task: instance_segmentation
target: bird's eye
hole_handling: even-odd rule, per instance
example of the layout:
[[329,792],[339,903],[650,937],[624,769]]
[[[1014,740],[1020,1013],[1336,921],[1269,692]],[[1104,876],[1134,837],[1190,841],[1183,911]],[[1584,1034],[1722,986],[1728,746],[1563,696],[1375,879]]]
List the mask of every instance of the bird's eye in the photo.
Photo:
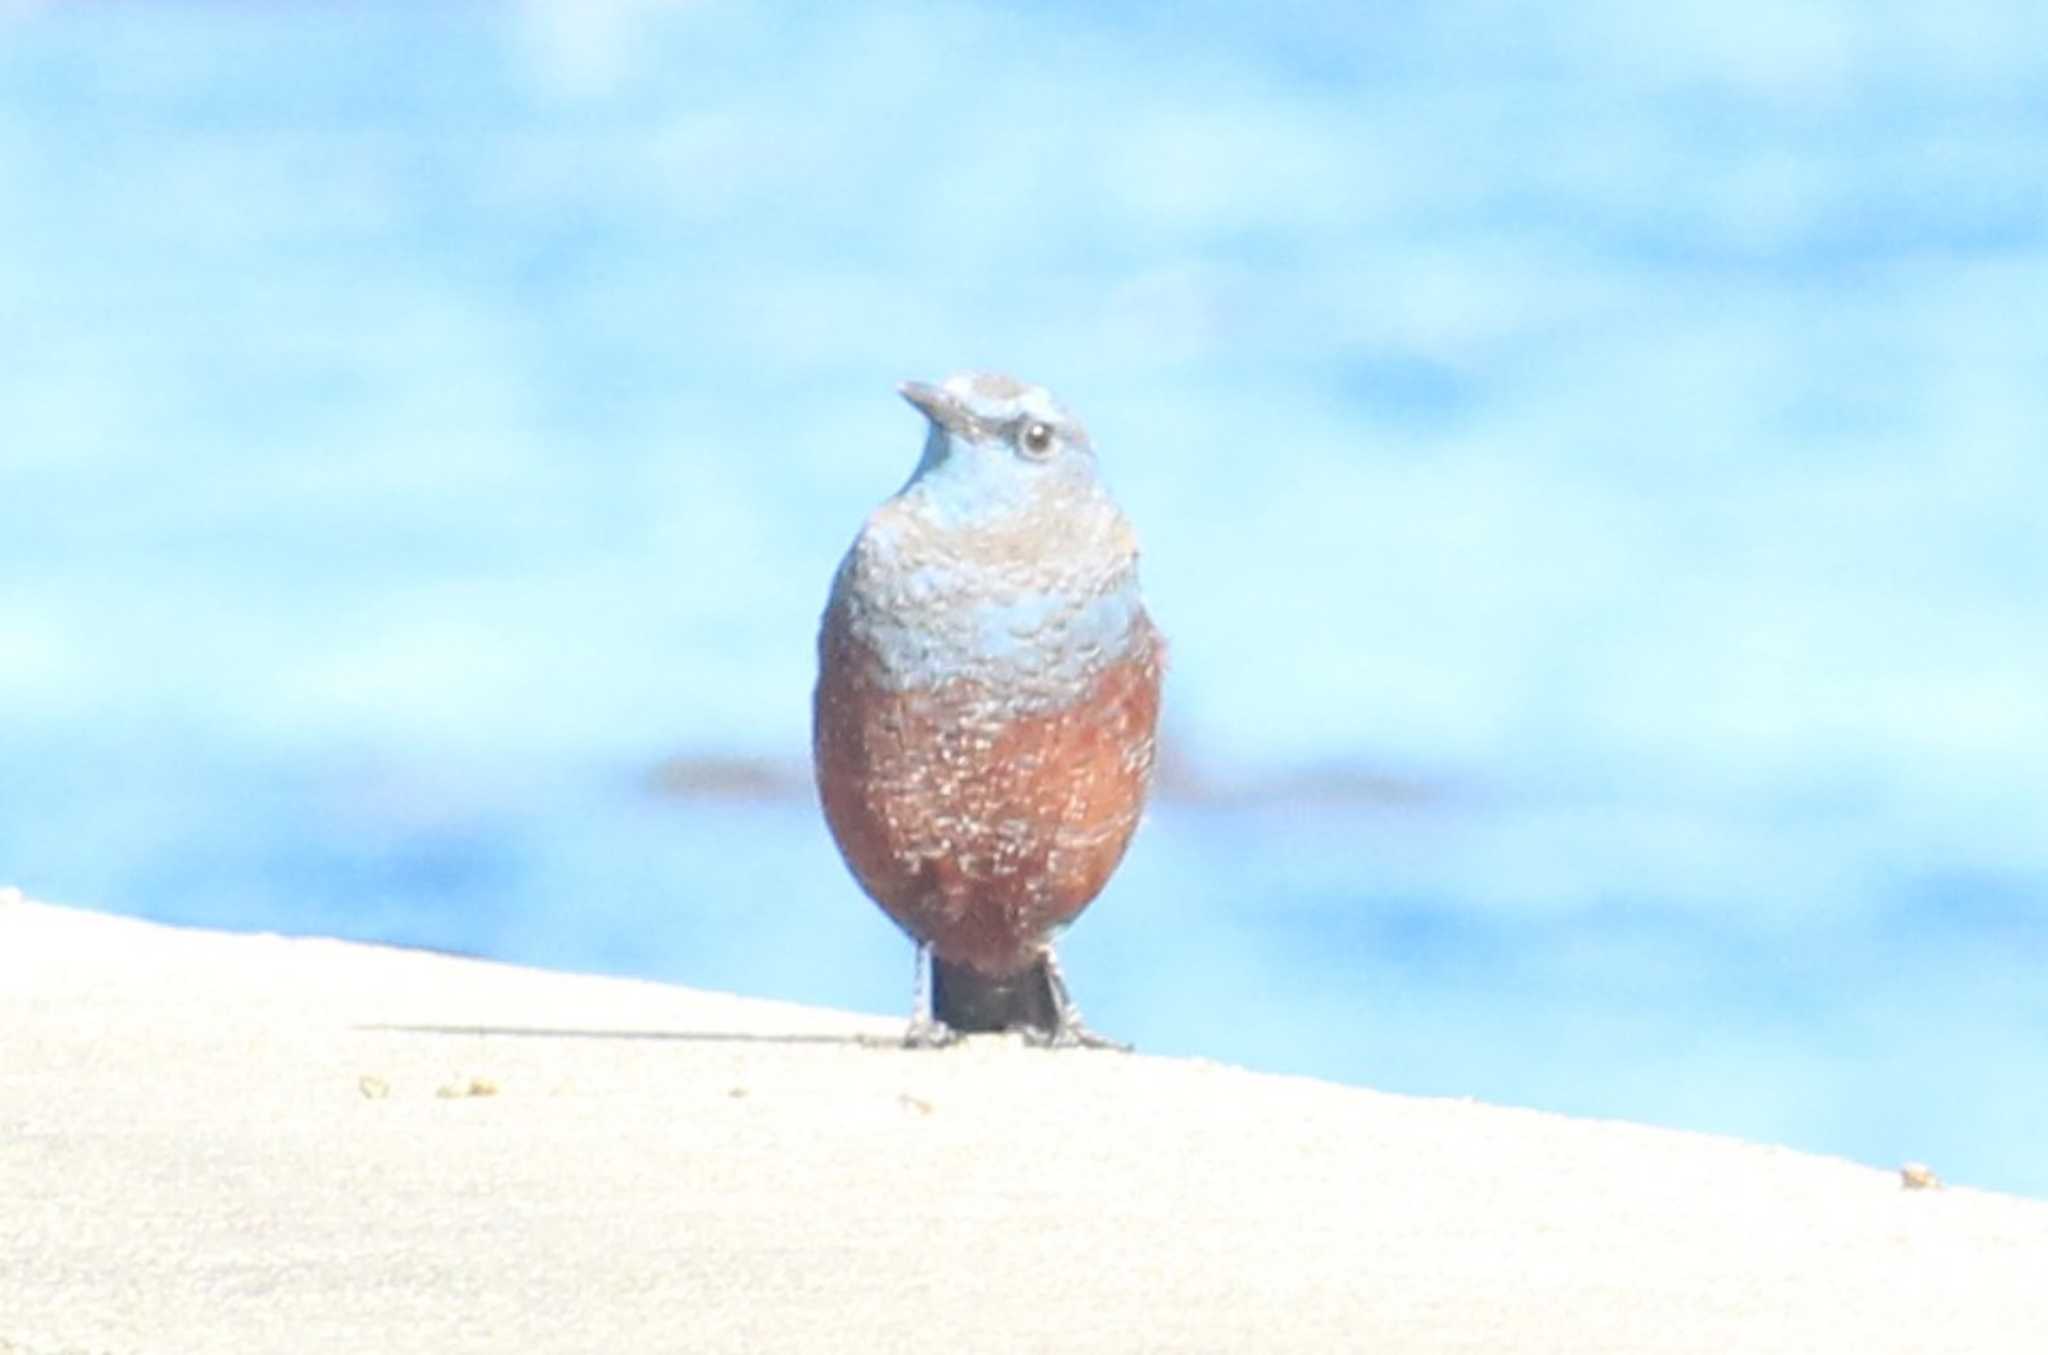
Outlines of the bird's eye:
[[1054,440],[1054,430],[1047,422],[1033,420],[1024,425],[1019,436],[1019,446],[1026,454],[1036,457],[1043,457],[1050,451]]

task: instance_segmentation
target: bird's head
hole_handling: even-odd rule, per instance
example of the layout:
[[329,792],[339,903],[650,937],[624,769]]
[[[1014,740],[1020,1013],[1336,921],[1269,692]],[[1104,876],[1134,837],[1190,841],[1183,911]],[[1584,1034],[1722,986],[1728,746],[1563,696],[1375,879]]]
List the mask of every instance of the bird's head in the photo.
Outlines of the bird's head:
[[1044,388],[995,373],[963,372],[937,385],[909,381],[900,386],[901,395],[928,417],[929,429],[922,456],[906,488],[917,487],[951,516],[972,519],[1001,514],[1044,501],[1045,495],[1089,491],[1096,485],[1095,456],[1085,428]]

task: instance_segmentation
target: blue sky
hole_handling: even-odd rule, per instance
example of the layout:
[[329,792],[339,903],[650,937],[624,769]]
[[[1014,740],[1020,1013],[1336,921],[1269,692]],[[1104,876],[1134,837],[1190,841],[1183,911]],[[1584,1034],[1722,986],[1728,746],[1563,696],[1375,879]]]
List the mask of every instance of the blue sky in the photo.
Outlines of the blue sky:
[[[1489,774],[1768,780],[1836,766],[1896,783],[2001,781],[2048,753],[2033,502],[2045,330],[2019,298],[2043,293],[2042,111],[2026,92],[2025,8],[1871,20],[1867,6],[1733,20],[1586,6],[1542,18],[1479,5],[1192,20],[885,6],[815,20],[715,6],[622,5],[337,18],[225,8],[32,14],[7,65],[13,299],[29,318],[8,375],[13,471],[42,503],[13,550],[69,572],[66,588],[10,607],[4,693],[14,710],[101,723],[101,685],[148,673],[138,715],[209,720],[219,709],[315,738],[475,736],[789,746],[819,582],[868,501],[894,486],[917,438],[892,382],[979,363],[1053,383],[1089,419],[1150,546],[1152,591],[1177,640],[1180,727],[1222,758],[1389,757]],[[143,559],[157,580],[215,600],[168,621],[125,594]],[[241,691],[212,659],[242,643],[277,648]],[[499,647],[524,685],[493,706],[485,664]],[[640,724],[681,669],[690,708]],[[665,645],[717,634],[719,656],[691,666]],[[81,637],[68,590],[112,622]],[[318,628],[295,623],[309,590],[330,600]],[[642,647],[644,666],[575,658]]]

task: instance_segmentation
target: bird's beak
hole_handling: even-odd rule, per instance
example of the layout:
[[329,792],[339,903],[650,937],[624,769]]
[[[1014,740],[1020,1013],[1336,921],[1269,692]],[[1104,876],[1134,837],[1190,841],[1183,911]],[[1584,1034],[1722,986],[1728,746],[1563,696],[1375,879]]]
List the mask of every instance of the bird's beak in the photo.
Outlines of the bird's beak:
[[965,413],[956,397],[938,386],[916,381],[906,381],[899,386],[899,393],[936,425],[951,431],[961,431],[966,421]]

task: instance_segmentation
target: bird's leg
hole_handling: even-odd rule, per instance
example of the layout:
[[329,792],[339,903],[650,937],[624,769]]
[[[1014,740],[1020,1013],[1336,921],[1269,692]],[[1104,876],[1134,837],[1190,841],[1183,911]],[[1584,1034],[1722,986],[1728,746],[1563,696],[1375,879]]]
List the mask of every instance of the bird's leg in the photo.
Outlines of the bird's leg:
[[1056,1028],[1043,1038],[1032,1041],[1050,1048],[1097,1048],[1131,1053],[1133,1046],[1091,1031],[1083,1022],[1078,1005],[1072,997],[1052,947],[1046,946],[1042,956],[1045,975],[1052,995],[1056,1018]]
[[941,1048],[960,1040],[960,1034],[934,1015],[932,989],[932,948],[928,942],[919,942],[915,952],[915,970],[912,1019],[903,1039],[903,1047],[919,1049]]

